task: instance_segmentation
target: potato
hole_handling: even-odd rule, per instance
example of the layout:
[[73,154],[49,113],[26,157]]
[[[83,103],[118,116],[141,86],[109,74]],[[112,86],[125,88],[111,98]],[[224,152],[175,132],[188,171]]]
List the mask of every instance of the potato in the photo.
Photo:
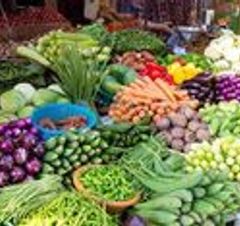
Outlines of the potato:
[[171,134],[169,132],[165,131],[158,133],[157,137],[158,136],[162,138],[169,144],[171,144],[172,138]]
[[188,125],[188,129],[193,132],[196,132],[200,127],[201,129],[201,123],[197,121],[194,120],[194,121],[189,122]]
[[166,117],[164,118],[162,118],[158,120],[157,119],[156,126],[159,130],[164,130],[169,128],[170,126],[170,120]]
[[172,125],[178,127],[178,126],[181,127],[186,127],[187,125],[187,118],[182,114],[180,113],[176,114],[178,113],[173,113],[171,114],[170,114],[169,118],[170,118]]
[[209,140],[211,136],[210,131],[205,129],[200,129],[196,132],[196,136],[199,142],[200,141]]
[[171,129],[171,134],[173,139],[178,138],[184,138],[185,132],[185,130],[183,128],[179,127],[175,127]]
[[193,132],[188,130],[184,132],[186,133],[185,134],[184,139],[186,143],[192,143],[196,141],[196,134]]
[[194,118],[194,116],[198,113],[191,108],[186,106],[184,106],[180,108],[180,112],[185,115],[188,120],[190,120]]
[[184,141],[180,139],[173,139],[171,143],[171,147],[175,150],[183,151],[184,147]]

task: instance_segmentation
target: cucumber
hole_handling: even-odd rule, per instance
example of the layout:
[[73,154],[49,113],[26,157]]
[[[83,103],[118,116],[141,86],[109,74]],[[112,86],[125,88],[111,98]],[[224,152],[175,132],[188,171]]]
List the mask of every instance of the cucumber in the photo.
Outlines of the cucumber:
[[74,166],[75,169],[80,167],[81,165],[81,161],[76,161],[73,166]]
[[56,160],[52,162],[51,161],[51,165],[55,167],[60,167],[62,164],[60,160]]
[[216,225],[213,221],[209,220],[206,220],[203,224],[202,226],[215,226]]
[[174,211],[182,206],[182,201],[179,199],[175,197],[171,197],[165,196],[167,197],[161,197],[155,198],[146,202],[142,203],[143,204],[138,204],[136,207],[136,209],[147,210],[164,210],[172,212],[172,210]]
[[181,225],[184,226],[190,226],[194,224],[194,219],[191,217],[187,215],[182,215],[180,219]]
[[79,138],[78,135],[77,135],[73,133],[69,132],[70,133],[66,133],[68,134],[66,135],[68,140],[72,142],[77,141],[78,141]]
[[44,157],[44,161],[51,163],[52,162],[58,159],[59,158],[58,154],[57,154],[53,152],[47,152]]
[[50,165],[46,163],[43,164],[42,173],[45,174],[50,174],[54,173],[54,168]]
[[80,159],[78,154],[75,154],[71,156],[70,155],[69,160],[72,164],[73,163],[79,160]]
[[67,140],[68,139],[64,136],[60,136],[58,139],[58,144],[62,145],[66,145],[65,144]]
[[72,142],[68,145],[68,148],[72,149],[76,149],[80,146],[78,142],[76,141]]
[[95,139],[92,143],[91,141],[91,147],[95,148],[99,147],[101,142],[101,138],[99,138]]
[[205,196],[206,194],[206,190],[202,187],[196,187],[194,188],[193,189],[193,193],[195,198],[201,198]]
[[75,152],[77,153],[75,154],[81,155],[83,151],[82,150],[79,146],[78,150],[77,148]]
[[91,162],[94,164],[102,164],[103,162],[104,161],[100,158],[94,158],[94,160],[93,158]]
[[86,155],[81,155],[80,159],[81,161],[81,163],[85,163],[88,162],[88,156]]
[[195,212],[191,211],[188,215],[193,218],[196,223],[201,224],[202,222],[202,220],[200,216]]
[[75,150],[73,149],[67,149],[65,150],[63,155],[66,157],[69,157],[74,154]]
[[87,154],[89,157],[93,157],[96,153],[95,150],[92,150],[87,153]]
[[64,147],[63,146],[59,146],[53,151],[60,156],[61,155],[64,153]]
[[86,142],[90,143],[94,141],[99,138],[100,138],[100,133],[97,131],[92,131],[90,134],[89,132],[86,138]]
[[148,220],[161,225],[162,224],[169,224],[169,226],[173,223],[178,219],[178,216],[174,214],[167,211],[158,211],[146,210],[142,210],[140,211],[136,211],[136,214]]
[[71,169],[71,165],[68,160],[64,159],[62,161],[62,165],[65,170],[69,170],[70,167]]
[[225,206],[223,202],[213,197],[206,197],[208,198],[204,198],[204,200],[210,203],[216,207],[219,211],[223,210]]
[[109,146],[107,142],[103,140],[102,140],[100,144],[100,148],[105,149],[107,149]]
[[84,135],[79,135],[78,140],[81,144],[85,142],[86,139]]
[[69,172],[69,171],[66,170],[62,168],[58,169],[56,172],[57,174],[62,176]]
[[189,203],[184,203],[184,204],[181,209],[181,212],[185,214],[189,213],[191,211],[192,207],[192,203],[188,202]]
[[92,147],[89,145],[84,145],[82,148],[83,152],[86,153],[87,153],[92,150]]
[[55,148],[57,144],[57,139],[55,138],[50,138],[50,139],[46,141],[45,145],[46,149],[51,150]]

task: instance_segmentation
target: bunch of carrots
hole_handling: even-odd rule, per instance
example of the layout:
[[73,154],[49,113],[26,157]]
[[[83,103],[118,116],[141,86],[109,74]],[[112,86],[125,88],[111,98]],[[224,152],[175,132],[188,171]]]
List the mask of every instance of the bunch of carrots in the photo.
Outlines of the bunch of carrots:
[[190,99],[186,91],[180,90],[175,86],[171,86],[164,81],[162,79],[158,78],[154,81],[150,78],[146,76],[137,79],[136,81],[125,87],[119,92],[115,95],[114,103],[110,107],[109,112],[109,116],[113,118],[117,122],[128,122],[137,123],[146,117],[150,117],[155,123],[161,118],[169,114],[169,113],[177,111],[178,108],[182,106],[188,106],[194,109],[198,106],[198,101]]

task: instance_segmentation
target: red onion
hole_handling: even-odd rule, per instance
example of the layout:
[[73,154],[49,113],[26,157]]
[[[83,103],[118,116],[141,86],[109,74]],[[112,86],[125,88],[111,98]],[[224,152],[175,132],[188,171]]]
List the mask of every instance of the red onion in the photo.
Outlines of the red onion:
[[12,171],[10,172],[11,180],[12,182],[17,183],[15,182],[20,182],[24,180],[26,175],[24,171],[21,167],[14,167]]
[[13,144],[10,139],[8,139],[4,141],[0,144],[0,151],[4,153],[12,153],[14,147]]
[[27,162],[26,166],[27,172],[31,175],[35,175],[40,171],[42,166],[39,160],[35,158]]

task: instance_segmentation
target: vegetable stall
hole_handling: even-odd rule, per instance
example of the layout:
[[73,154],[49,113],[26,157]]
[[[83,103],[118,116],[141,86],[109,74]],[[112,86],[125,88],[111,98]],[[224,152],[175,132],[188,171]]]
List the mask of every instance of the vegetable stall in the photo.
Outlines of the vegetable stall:
[[190,52],[184,55],[175,55],[169,52],[164,42],[153,33],[135,29],[114,32],[110,33],[100,24],[88,25],[71,32],[58,30],[47,33],[31,44],[18,46],[16,52],[21,60],[12,62],[6,59],[0,63],[1,83],[6,84],[0,91],[0,225],[7,226],[154,226],[226,226],[229,218],[240,212],[240,79],[239,75],[240,55],[240,36],[232,33],[226,33],[208,43],[204,54]]

